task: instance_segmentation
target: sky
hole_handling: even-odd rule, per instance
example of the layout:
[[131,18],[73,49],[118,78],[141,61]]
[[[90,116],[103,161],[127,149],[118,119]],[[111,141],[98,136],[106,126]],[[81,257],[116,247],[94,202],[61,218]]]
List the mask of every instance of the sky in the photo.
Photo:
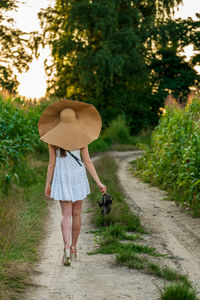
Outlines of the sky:
[[[44,49],[40,48],[40,55],[39,59],[34,59],[30,65],[29,71],[25,73],[17,73],[18,80],[20,84],[18,88],[18,93],[22,96],[29,98],[39,98],[45,95],[46,87],[47,87],[46,82],[47,79],[45,73],[43,63],[46,58],[50,56],[50,49],[46,46]],[[37,17],[37,14],[41,8],[45,8],[52,4],[54,0],[23,0],[23,4],[20,4],[17,12],[13,12],[12,15],[16,22],[16,26],[23,31],[28,32],[36,30],[41,31],[39,20]],[[195,13],[200,13],[200,0],[183,0],[183,5],[180,5],[178,10],[175,10],[175,18],[183,18],[191,17],[196,20]],[[188,46],[185,50],[188,60],[193,53],[193,46]],[[200,68],[198,70],[200,73]]]

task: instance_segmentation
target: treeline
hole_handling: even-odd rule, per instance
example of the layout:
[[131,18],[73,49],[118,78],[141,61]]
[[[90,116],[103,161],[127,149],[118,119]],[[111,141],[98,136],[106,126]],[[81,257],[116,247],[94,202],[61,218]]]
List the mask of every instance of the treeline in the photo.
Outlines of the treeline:
[[[157,0],[143,1],[129,0],[75,1],[69,0],[65,1],[55,0],[55,5],[41,11],[39,15],[44,33],[42,39],[44,44],[50,46],[53,59],[52,64],[46,63],[46,71],[49,76],[48,89],[49,94],[93,103],[100,112],[103,118],[103,124],[108,125],[112,119],[124,112],[133,135],[143,128],[154,127],[158,120],[158,109],[163,106],[165,97],[170,93],[181,102],[185,102],[191,86],[199,85],[199,76],[193,67],[200,62],[199,52],[200,48],[200,15],[197,13],[198,21],[190,19],[184,20],[178,19],[174,20],[172,16],[175,7],[180,4],[183,0]],[[186,45],[193,45],[196,51],[190,61],[186,62],[182,52]]]
[[164,115],[162,116],[158,125],[153,132],[150,147],[146,149],[144,156],[137,160],[137,174],[147,181],[158,185],[168,190],[171,198],[185,207],[190,207],[195,217],[196,216],[200,216],[200,157],[200,103],[200,98],[194,98],[187,106],[183,107],[176,102],[175,101],[165,107],[166,111]]
[[[16,93],[18,84],[14,69],[22,72],[27,71],[34,55],[39,56],[38,49],[40,45],[50,45],[52,60],[47,59],[45,64],[48,77],[48,88],[46,96],[62,97],[93,103],[99,111],[103,119],[103,126],[108,127],[111,121],[123,112],[125,115],[132,134],[138,133],[141,129],[154,127],[158,121],[158,109],[163,106],[164,98],[170,93],[181,102],[185,102],[191,86],[199,86],[199,76],[193,67],[200,63],[200,15],[197,13],[197,22],[189,18],[185,20],[179,19],[174,20],[172,16],[175,7],[183,2],[180,0],[152,0],[146,1],[128,0],[76,1],[68,0],[62,1],[56,0],[53,6],[39,12],[39,16],[43,30],[42,35],[36,32],[26,33],[16,28],[14,19],[10,18],[7,12],[17,8],[17,2],[12,0],[0,1],[0,89],[5,89],[12,93]],[[190,60],[186,62],[183,53],[184,46],[193,45],[195,51]]]

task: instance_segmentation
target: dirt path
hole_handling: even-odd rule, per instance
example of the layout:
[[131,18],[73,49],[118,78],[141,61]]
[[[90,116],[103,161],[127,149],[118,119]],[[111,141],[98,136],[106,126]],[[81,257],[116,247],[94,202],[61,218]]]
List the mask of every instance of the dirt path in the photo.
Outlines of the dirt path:
[[[93,229],[90,220],[92,213],[88,211],[90,204],[88,199],[84,199],[82,213],[82,226],[77,247],[78,251],[78,260],[69,267],[62,266],[63,242],[60,227],[61,212],[59,202],[51,200],[49,202],[50,215],[47,230],[47,236],[42,242],[40,247],[41,261],[36,265],[35,269],[37,273],[32,279],[34,287],[29,288],[22,299],[31,300],[63,300],[69,299],[80,300],[84,299],[89,300],[110,300],[114,299],[155,300],[159,299],[159,294],[157,290],[156,285],[162,286],[163,281],[136,270],[123,267],[115,266],[114,261],[115,255],[88,255],[86,253],[95,249],[97,245],[92,234],[87,231]],[[145,243],[155,246],[163,253],[172,253],[177,256],[177,260],[170,260],[170,264],[183,271],[188,272],[190,279],[195,282],[198,280],[197,287],[200,292],[200,286],[199,282],[200,274],[200,251],[198,251],[200,235],[199,230],[200,220],[191,218],[184,213],[171,202],[162,200],[164,193],[155,188],[140,182],[131,176],[127,169],[128,161],[132,160],[140,154],[135,151],[128,151],[124,152],[111,152],[119,164],[119,169],[118,174],[127,195],[127,200],[133,210],[138,212],[142,216],[143,224],[153,233],[145,236]]]
[[[193,283],[197,288],[199,296],[200,294],[200,218],[193,218],[183,209],[177,207],[175,203],[171,201],[161,200],[167,196],[166,192],[160,190],[133,177],[128,170],[128,162],[134,159],[132,153],[116,152],[110,153],[115,157],[119,166],[118,171],[118,175],[127,197],[126,199],[133,211],[137,211],[141,216],[142,224],[152,233],[146,237],[147,241],[149,240],[149,244],[157,248],[163,253],[168,253],[173,255],[177,258],[171,262],[171,267],[175,267],[185,274],[187,274]],[[135,152],[134,156],[137,157],[139,153]]]

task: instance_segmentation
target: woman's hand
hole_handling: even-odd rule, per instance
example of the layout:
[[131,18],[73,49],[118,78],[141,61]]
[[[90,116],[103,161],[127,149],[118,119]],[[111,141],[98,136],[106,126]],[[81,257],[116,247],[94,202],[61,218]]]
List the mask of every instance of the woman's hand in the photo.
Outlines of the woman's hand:
[[45,196],[49,198],[50,198],[51,190],[51,186],[49,183],[47,186],[46,184],[45,191]]
[[104,194],[106,193],[106,186],[101,183],[100,183],[98,184],[97,184],[99,188],[103,195]]

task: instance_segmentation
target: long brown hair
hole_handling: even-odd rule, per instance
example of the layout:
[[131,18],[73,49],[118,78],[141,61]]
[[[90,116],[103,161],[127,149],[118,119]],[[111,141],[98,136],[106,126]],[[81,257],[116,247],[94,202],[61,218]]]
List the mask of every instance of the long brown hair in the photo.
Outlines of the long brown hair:
[[54,145],[55,150],[59,149],[58,150],[60,149],[60,156],[62,157],[66,157],[67,155],[66,150],[62,148],[55,146]]

